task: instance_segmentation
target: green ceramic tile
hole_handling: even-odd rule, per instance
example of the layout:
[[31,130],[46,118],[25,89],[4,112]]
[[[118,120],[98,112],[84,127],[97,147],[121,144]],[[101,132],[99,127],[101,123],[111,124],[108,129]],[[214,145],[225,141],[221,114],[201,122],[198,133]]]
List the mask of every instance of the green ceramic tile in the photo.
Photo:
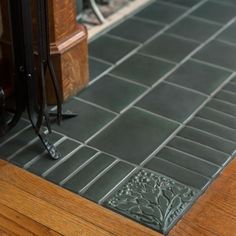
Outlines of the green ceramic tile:
[[141,101],[137,103],[137,106],[155,113],[177,121],[182,122],[186,120],[204,101],[206,97],[200,94],[172,85],[164,83],[161,83],[144,97]]
[[190,88],[206,94],[210,94],[218,88],[231,74],[230,72],[211,66],[206,65],[192,60],[190,60],[184,64],[180,67],[167,78],[166,80],[188,88]]
[[185,127],[182,131],[178,133],[178,136],[186,138],[199,143],[207,146],[219,151],[230,154],[230,155],[234,153],[236,145],[234,142],[227,140],[226,140],[222,138],[200,130],[189,127]]
[[236,94],[233,93],[226,90],[221,90],[220,92],[215,95],[215,99],[216,98],[223,101],[230,103],[233,103],[231,104],[236,105]]
[[83,195],[85,197],[93,201],[97,202],[100,200],[110,191],[126,177],[134,168],[134,167],[126,163],[122,162],[118,162],[117,164],[110,169],[95,182],[91,185]]
[[169,3],[179,5],[177,6],[188,7],[192,7],[198,3],[199,3],[199,0],[161,0],[161,1]]
[[229,155],[211,148],[197,143],[187,139],[184,139],[180,137],[176,137],[171,141],[167,144],[167,145],[176,149],[188,153],[186,154],[190,154],[202,159],[213,163],[221,166],[226,164],[230,158]]
[[[27,147],[27,148],[20,152],[10,160],[13,163],[19,166],[23,167],[25,166],[36,157],[40,155],[44,152],[45,152],[45,149],[42,143],[38,138],[36,141]],[[50,142],[54,144],[62,138],[63,136],[59,134],[53,133],[48,136],[50,140]]]
[[196,117],[188,123],[188,126],[194,127],[196,128],[204,131],[215,135],[231,141],[236,142],[236,130],[226,127],[220,125],[216,123],[197,117]]
[[177,35],[194,40],[201,42],[203,42],[207,40],[210,37],[217,31],[220,29],[220,26],[213,23],[211,23],[199,20],[194,18],[187,17],[185,18],[176,24],[167,31],[167,33],[169,33]]
[[188,186],[181,184],[170,178],[161,175],[157,173],[155,174],[146,170],[142,170],[133,176],[122,186],[105,201],[104,205],[109,208],[136,221],[161,233],[167,235],[172,226],[174,226],[184,213],[196,199],[200,192]]
[[124,38],[130,40],[140,43],[142,43],[144,42],[155,34],[159,32],[163,27],[162,25],[151,23],[146,22],[138,19],[131,18],[120,24],[110,31],[109,30],[108,34],[113,35]]
[[222,125],[236,130],[236,118],[232,116],[226,114],[213,109],[208,107],[204,107],[197,115],[197,117],[200,117],[205,119],[208,120],[218,123]]
[[[223,31],[217,38],[224,41],[228,41],[227,42],[236,44],[236,23],[234,23],[232,24]],[[233,1],[236,3],[234,0]]]
[[200,190],[203,190],[209,183],[210,179],[201,175],[179,166],[173,164],[162,159],[154,158],[153,157],[144,167],[154,171],[162,174],[172,178],[180,182],[189,186],[191,186]]
[[53,128],[57,131],[62,133],[70,137],[81,141],[85,141],[109,122],[115,117],[115,115],[109,112],[100,109],[91,105],[72,99],[72,100],[65,104],[64,105],[64,109],[65,111],[69,110],[78,114],[78,116],[70,119],[64,120],[61,125],[61,126],[54,125]]
[[116,160],[112,157],[102,153],[103,154],[100,154],[93,160],[83,168],[63,185],[64,187],[73,191],[74,192],[78,192],[81,190],[88,184],[92,181]]
[[225,86],[224,86],[223,90],[225,90],[232,93],[236,94],[236,83],[229,83]]
[[166,5],[162,3],[158,2],[159,3],[153,3],[135,15],[138,17],[150,20],[156,22],[163,23],[167,24],[172,22],[179,17],[185,12],[185,9],[183,9],[173,6]]
[[195,53],[194,58],[213,64],[232,70],[236,70],[236,63],[235,59],[236,51],[236,46],[233,46],[222,42],[216,41],[212,41],[204,47],[196,54]]
[[176,37],[163,34],[152,41],[142,48],[140,51],[151,55],[166,59],[167,60],[174,62],[179,62],[189,55],[193,50],[197,48],[199,44],[192,41],[190,41],[186,39],[181,39]]
[[102,132],[93,139],[89,144],[98,148],[101,150],[114,155],[132,163],[139,164],[143,161],[162,143],[166,140],[179,125],[174,122],[172,122],[163,118],[132,108],[125,113],[118,119]]
[[46,180],[47,179],[55,183],[60,184],[60,182],[66,178],[70,175],[80,167],[86,162],[90,160],[97,152],[94,149],[86,147],[82,147],[82,148],[75,152],[72,156],[67,159],[46,176]]
[[201,159],[194,156],[177,150],[172,148],[166,147],[156,154],[157,158],[165,160],[174,164],[178,165],[195,172],[207,177],[211,178],[215,176],[220,170],[220,167],[209,162],[207,162]]
[[111,110],[115,112],[119,112],[122,110],[132,102],[146,90],[146,89],[138,85],[131,83],[130,83],[107,75],[97,81],[89,87],[81,92],[78,96],[79,97],[90,102],[97,104]]
[[146,56],[139,54],[135,54],[116,67],[109,73],[119,76],[123,77],[129,80],[137,82],[143,84],[147,86],[151,86],[160,79],[176,65],[166,62]]
[[26,169],[29,170],[29,171],[38,175],[42,175],[48,171],[56,167],[63,159],[81,145],[76,142],[68,139],[67,139],[57,146],[57,150],[60,152],[61,156],[61,158],[56,160],[49,158],[48,154],[47,153],[40,157],[40,159],[39,159]]
[[106,35],[104,35],[95,40],[89,44],[89,55],[103,60],[110,63],[115,63],[121,59],[129,53],[138,46],[138,44],[130,42],[116,38],[110,37]]
[[231,20],[232,18],[236,16],[236,7],[230,6],[229,6],[211,1],[207,1],[206,3],[202,5],[193,12],[192,15],[205,19],[217,22],[218,23],[224,24]]

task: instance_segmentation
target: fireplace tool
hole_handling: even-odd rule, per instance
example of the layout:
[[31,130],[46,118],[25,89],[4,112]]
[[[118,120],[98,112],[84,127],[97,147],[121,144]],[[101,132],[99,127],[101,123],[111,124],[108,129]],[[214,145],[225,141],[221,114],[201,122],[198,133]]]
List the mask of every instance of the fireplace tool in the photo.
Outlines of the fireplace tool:
[[[60,158],[60,154],[55,147],[50,141],[48,135],[43,132],[45,125],[49,133],[51,133],[50,118],[53,116],[60,125],[62,118],[69,118],[77,115],[73,113],[62,113],[62,100],[58,82],[56,76],[50,56],[49,30],[48,15],[48,0],[37,0],[36,13],[36,22],[33,22],[37,32],[36,49],[33,42],[33,35],[31,9],[31,0],[8,0],[12,43],[12,50],[14,65],[13,64],[14,96],[15,105],[12,118],[9,120],[5,118],[7,110],[4,89],[0,88],[0,137],[5,134],[16,125],[25,111],[27,111],[29,119],[35,132],[38,136],[51,158],[56,159]],[[46,79],[50,79],[52,82],[56,98],[57,111],[53,113],[48,111],[45,87]],[[46,77],[47,72],[50,76]]]

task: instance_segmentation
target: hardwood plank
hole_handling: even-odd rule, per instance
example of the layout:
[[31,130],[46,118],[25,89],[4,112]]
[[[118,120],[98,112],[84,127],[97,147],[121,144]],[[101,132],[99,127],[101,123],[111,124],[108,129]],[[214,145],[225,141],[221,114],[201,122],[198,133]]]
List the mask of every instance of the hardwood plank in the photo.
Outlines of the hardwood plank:
[[84,220],[73,215],[34,196],[10,184],[0,180],[0,203],[14,209],[20,213],[26,216],[31,218],[35,221],[40,223],[63,235],[92,235],[90,236],[99,235],[111,235],[111,234],[99,228],[96,228],[92,225],[88,223]]
[[[80,219],[95,225],[97,227],[111,233],[115,235],[136,236],[156,236],[161,235],[154,231],[135,222],[115,213],[81,197],[46,181],[23,170],[10,164],[4,165],[1,166],[1,160],[0,162],[0,180],[1,180],[15,186],[23,191],[29,193],[35,197],[40,199],[50,204],[59,208],[64,211],[74,215]],[[96,235],[98,235],[96,231]]]
[[[2,204],[0,204],[0,216],[4,217],[13,223],[17,224],[17,226],[19,226],[22,228],[27,228],[28,231],[35,235],[40,235],[49,236],[49,235],[53,236],[57,236],[62,235],[58,233],[54,231],[53,231],[47,227],[34,221],[30,218],[25,216],[14,210]],[[0,221],[0,226],[1,224],[1,219]]]
[[1,227],[0,230],[0,236],[15,236],[17,235],[13,233],[3,227]]

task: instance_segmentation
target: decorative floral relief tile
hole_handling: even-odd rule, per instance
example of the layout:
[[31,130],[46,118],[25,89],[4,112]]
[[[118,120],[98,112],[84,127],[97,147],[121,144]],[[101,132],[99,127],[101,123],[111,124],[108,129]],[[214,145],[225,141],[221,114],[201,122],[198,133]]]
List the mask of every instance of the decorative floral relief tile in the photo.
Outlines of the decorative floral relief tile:
[[167,177],[154,173],[145,170],[141,170],[134,176],[119,190],[104,203],[104,205],[143,224],[163,233],[168,232],[173,225],[181,216],[184,212],[195,200],[199,194],[199,191],[179,183]]

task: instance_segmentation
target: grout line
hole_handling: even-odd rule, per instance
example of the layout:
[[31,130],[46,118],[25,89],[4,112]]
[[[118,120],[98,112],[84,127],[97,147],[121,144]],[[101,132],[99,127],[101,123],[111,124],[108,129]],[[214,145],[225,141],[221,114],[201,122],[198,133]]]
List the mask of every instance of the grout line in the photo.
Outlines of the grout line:
[[194,20],[199,21],[210,24],[221,27],[224,25],[214,21],[212,21],[208,19],[199,17],[193,15],[189,15],[188,18],[190,18]]
[[110,38],[115,39],[126,42],[133,44],[140,45],[142,45],[142,43],[137,41],[132,40],[119,36],[118,36],[114,34],[110,34],[108,31],[107,33],[102,36],[106,36]]
[[169,25],[166,23],[157,21],[145,18],[140,17],[136,15],[133,15],[132,18],[136,20],[140,20],[140,21],[152,24],[161,26],[166,27],[166,25]]
[[201,41],[195,40],[191,38],[183,36],[169,32],[167,32],[163,34],[174,38],[180,39],[186,41],[192,42],[197,44],[201,44],[203,42]]
[[151,88],[150,87],[138,82],[131,80],[130,80],[127,78],[125,78],[121,76],[110,73],[108,75],[117,79],[125,81],[132,84],[137,85],[144,88],[145,89]]
[[195,62],[199,63],[212,67],[222,70],[232,73],[234,72],[234,71],[225,67],[218,65],[205,61],[195,58],[191,57],[190,60]]
[[90,55],[89,54],[89,58],[90,58],[97,61],[105,64],[110,66],[115,65],[113,63],[109,62],[97,57]]
[[80,97],[75,96],[74,99],[81,102],[91,105],[97,108],[101,109],[105,111],[114,114],[112,115],[116,115],[120,114],[109,109],[94,103],[84,99]]
[[218,38],[216,38],[216,42],[217,41],[221,43],[225,44],[229,46],[236,47],[236,43],[235,43],[225,40]]
[[222,98],[213,97],[213,99],[219,102],[221,102],[227,105],[228,105],[232,106],[236,108],[236,104],[234,104],[225,100],[221,99]]
[[140,164],[142,166],[146,164],[153,156],[154,155],[160,150],[170,141],[175,137],[179,135],[176,134],[179,133],[192,118],[195,117],[196,114],[210,101],[214,95],[215,94],[227,83],[236,75],[236,72],[235,72],[226,80],[213,92],[211,96],[207,97],[207,99],[191,114],[176,130],[155,150]]
[[104,169],[94,178],[82,188],[79,192],[79,194],[83,195],[87,190],[87,189],[91,186],[98,180],[103,176],[111,169],[120,161],[118,160],[114,160],[111,164]]
[[156,3],[156,4],[160,3],[160,4],[172,7],[177,9],[178,7],[178,9],[187,10],[195,6],[190,7],[186,7],[181,5],[170,2],[166,2],[165,0],[157,0]]

